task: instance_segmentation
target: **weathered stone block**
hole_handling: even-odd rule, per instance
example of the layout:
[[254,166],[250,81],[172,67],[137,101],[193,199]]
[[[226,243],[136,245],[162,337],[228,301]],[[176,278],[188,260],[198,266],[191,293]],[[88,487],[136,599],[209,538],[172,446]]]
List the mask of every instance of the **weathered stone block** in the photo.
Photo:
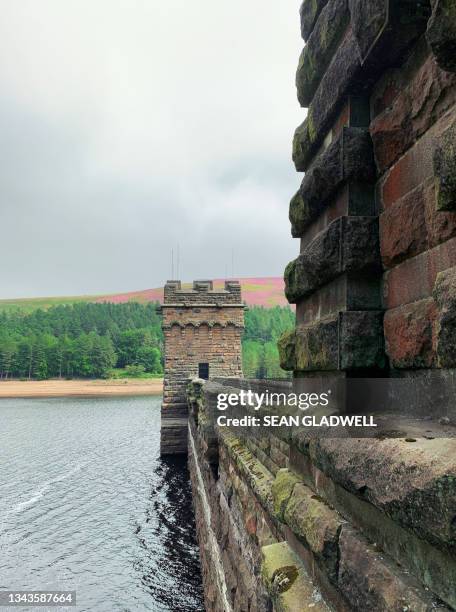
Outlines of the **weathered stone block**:
[[443,135],[438,144],[434,154],[434,169],[436,185],[436,201],[438,210],[456,210],[456,121]]
[[434,290],[434,297],[439,309],[437,320],[437,353],[440,367],[456,367],[456,266],[437,274]]
[[300,57],[296,78],[296,83],[299,103],[303,106],[309,105],[321,79],[347,26],[350,16],[348,9],[348,0],[330,0],[321,12],[310,37]]
[[339,340],[338,336],[339,324],[338,319],[334,320],[325,320],[306,327],[300,327],[296,329],[295,349],[296,359],[296,369],[300,371],[316,371],[337,370],[339,365]]
[[319,591],[312,582],[306,572],[300,560],[292,550],[287,542],[282,542],[263,547],[261,551],[263,560],[261,573],[263,581],[270,594],[274,604],[274,609],[278,612],[295,612],[299,610],[311,610],[315,612],[329,612],[329,609],[325,603]]
[[327,505],[307,487],[302,484],[296,484],[294,488],[284,513],[285,522],[302,542],[307,545],[323,566],[330,577],[335,581],[337,572],[337,551],[339,534],[343,521],[336,512]]
[[400,439],[378,440],[342,440],[321,438],[312,440],[304,450],[310,457],[311,461],[335,482],[382,510],[394,521],[413,532],[421,538],[441,548],[454,551],[456,546],[456,533],[454,527],[456,500],[456,441],[452,439],[418,440],[412,444]]
[[298,171],[306,171],[315,154],[329,131],[333,122],[340,111],[346,96],[352,91],[358,91],[358,85],[364,80],[366,85],[368,80],[362,73],[355,38],[350,33],[344,39],[338,48],[332,61],[321,81],[310,105],[306,119],[296,130],[293,143],[293,160]]
[[408,258],[412,257],[428,249],[428,238],[426,217],[425,190],[421,185],[389,207],[380,217],[379,221],[380,229],[380,240],[382,260],[385,267],[389,268]]
[[375,311],[349,311],[340,314],[339,349],[339,366],[341,370],[385,368],[386,364],[383,333],[383,313]]
[[456,102],[456,76],[441,70],[432,58],[428,57],[414,74],[413,78],[402,85],[393,104],[388,105],[385,111],[373,120],[370,129],[374,145],[374,151],[378,167],[381,172],[392,165],[422,135]]
[[284,522],[284,513],[293,491],[294,487],[300,480],[288,469],[280,469],[277,473],[274,481],[272,485],[272,493],[275,516],[282,522]]
[[291,233],[294,238],[300,237],[305,230],[311,218],[310,212],[308,207],[302,198],[300,191],[298,191],[292,199],[290,203],[289,212],[289,219],[291,223]]
[[404,571],[390,561],[384,554],[373,547],[360,535],[348,526],[344,526],[341,531],[339,544],[340,556],[340,562],[338,580],[339,587],[352,605],[354,610],[373,610],[380,612],[385,612],[409,610],[415,612],[428,612],[432,610],[445,610],[446,606],[441,606],[431,594],[424,589]]
[[300,10],[301,24],[301,31],[303,39],[307,40],[311,33],[318,17],[323,8],[327,4],[328,0],[303,0]]
[[376,217],[347,217],[343,216],[334,221],[313,240],[299,257],[288,265],[285,272],[285,290],[288,301],[294,303],[310,294],[317,288],[325,284],[340,274],[346,272],[364,272],[373,271],[379,267],[379,249],[378,222]]
[[408,259],[386,272],[384,276],[384,303],[387,308],[392,308],[429,297],[433,294],[436,277],[438,273],[456,265],[456,237],[445,242],[412,258]]
[[385,359],[383,337],[383,313],[376,311],[351,311],[339,313],[338,317],[322,320],[312,324],[298,327],[278,343],[282,366],[299,371],[327,371],[380,368],[385,367]]
[[309,457],[293,448],[291,455],[291,463],[295,472],[302,476],[306,484],[312,488],[333,507],[344,515],[351,525],[373,542],[397,563],[437,595],[449,603],[456,600],[456,557],[437,548],[398,524],[372,504],[363,499],[363,491],[367,491],[362,484],[359,494],[354,494],[338,484],[311,463]]
[[439,65],[446,71],[456,72],[456,6],[453,0],[435,0],[433,4],[433,13],[428,25],[427,34],[427,39]]
[[429,368],[435,366],[436,357],[433,340],[433,332],[436,316],[436,305],[432,298],[412,303],[386,312],[384,322],[386,352],[390,360],[391,366],[395,368]]
[[376,173],[372,147],[372,142],[368,131],[361,128],[343,128],[340,135],[316,161],[312,167],[306,174],[301,185],[300,191],[302,199],[305,204],[308,222],[314,219],[321,213],[327,200],[344,184],[350,181],[354,181],[362,183],[374,182]]
[[383,69],[397,61],[403,52],[425,31],[430,12],[429,2],[411,2],[407,0],[371,0],[367,2],[363,0],[349,0],[352,26],[357,43],[362,63],[367,65],[370,71]]
[[280,359],[280,365],[283,370],[288,371],[293,371],[296,367],[296,338],[295,329],[284,333],[280,338],[278,342],[279,355]]

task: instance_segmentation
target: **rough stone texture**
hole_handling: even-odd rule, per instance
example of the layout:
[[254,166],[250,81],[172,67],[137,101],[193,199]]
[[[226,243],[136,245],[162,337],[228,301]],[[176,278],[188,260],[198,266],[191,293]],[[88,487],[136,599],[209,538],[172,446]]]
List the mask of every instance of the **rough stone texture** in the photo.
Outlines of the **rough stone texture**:
[[286,542],[279,542],[262,548],[263,563],[262,568],[262,576],[274,604],[274,609],[278,612],[295,612],[299,610],[312,610],[316,612],[329,612],[329,609],[325,603],[319,591],[312,582],[303,568],[301,561]]
[[[367,490],[362,487],[358,493],[351,493],[336,483],[311,462],[309,457],[292,447],[290,460],[293,470],[320,496],[343,515],[346,520],[372,543],[376,543],[377,550],[385,551],[384,558],[390,558],[398,564],[393,567],[402,567],[420,582],[449,602],[455,599],[454,577],[456,573],[456,560],[455,556],[438,549],[398,524],[379,509],[363,498],[363,492]],[[428,460],[432,460],[431,453]]]
[[453,267],[437,275],[434,291],[434,297],[438,307],[437,330],[437,354],[440,367],[456,367],[456,267]]
[[436,358],[434,336],[434,330],[437,312],[434,300],[430,298],[402,306],[388,311],[385,316],[384,324],[386,351],[392,367],[401,369],[430,368],[436,366]]
[[341,217],[335,220],[308,245],[298,258],[288,265],[285,272],[285,292],[289,303],[295,303],[300,299],[308,295],[340,274],[347,272],[365,272],[374,271],[379,268],[380,257],[378,231],[378,222],[376,217]]
[[293,369],[299,371],[326,371],[368,369],[382,368],[386,366],[384,352],[383,337],[382,312],[374,311],[347,311],[339,314],[337,318],[318,321],[310,325],[297,327],[296,331],[287,333],[279,343],[279,349],[282,369]]
[[310,210],[302,198],[300,191],[298,191],[292,199],[290,203],[289,214],[289,219],[291,223],[291,233],[294,238],[300,237],[305,230],[311,220]]
[[382,171],[389,167],[422,135],[456,102],[456,76],[441,70],[434,61],[432,57],[427,56],[417,69],[412,79],[405,82],[402,73],[397,76],[397,94],[393,102],[380,114],[372,121],[370,129],[374,146],[375,156],[379,170]]
[[325,7],[321,11],[312,33],[300,57],[296,78],[298,97],[301,106],[308,106],[311,101],[320,81],[345,30],[349,21],[348,0],[329,0]]
[[456,121],[443,135],[434,153],[434,171],[436,179],[436,201],[438,210],[456,210]]
[[209,363],[209,376],[225,376],[242,377],[241,340],[244,324],[243,307],[239,282],[227,281],[224,289],[214,291],[212,281],[195,281],[192,289],[182,289],[179,281],[168,281],[165,287],[164,302],[162,306],[164,341],[165,339],[164,368],[164,386],[162,412],[161,454],[178,454],[187,452],[187,411],[186,388],[188,380],[199,376],[199,363]]
[[295,344],[296,363],[294,369],[301,371],[329,371],[338,369],[339,361],[339,341],[338,337],[339,329],[339,322],[337,318],[334,320],[325,320],[306,327],[300,327],[296,329]]
[[303,0],[300,10],[301,24],[301,32],[304,40],[308,39],[312,31],[316,21],[320,13],[329,0]]
[[434,178],[434,165],[433,160],[435,148],[442,135],[454,121],[454,112],[448,111],[416,142],[406,152],[388,171],[383,174],[377,185],[379,199],[384,210],[390,207],[398,200],[429,180]]
[[[331,124],[341,109],[341,100],[350,93],[349,85],[355,83],[361,83],[363,77],[355,40],[350,31],[338,48],[333,60],[321,81],[309,108],[306,120],[296,129],[293,145],[293,160],[298,171],[306,171],[318,149],[321,145],[331,127]],[[358,87],[353,87],[356,92]]]
[[276,477],[272,485],[272,492],[274,508],[274,513],[280,521],[284,522],[284,513],[293,491],[294,487],[299,480],[289,469],[282,469],[277,472]]
[[336,580],[337,568],[337,551],[339,534],[343,522],[337,514],[331,509],[306,486],[298,483],[294,487],[284,513],[284,520],[301,541],[310,548],[315,557],[323,566],[327,574],[332,580]]
[[440,604],[405,572],[401,571],[385,557],[382,552],[369,545],[367,541],[348,527],[343,527],[340,536],[340,564],[338,580],[340,588],[352,605],[354,610],[373,610],[380,612],[401,612],[408,610],[415,612],[429,612],[433,610],[447,610],[446,606]]
[[387,308],[394,308],[432,296],[435,282],[438,273],[456,265],[456,238],[453,237],[439,245],[403,262],[385,273],[383,286],[384,304]]
[[340,135],[318,159],[312,167],[306,174],[300,189],[301,196],[307,208],[307,219],[308,223],[321,213],[327,200],[343,185],[351,181],[362,183],[368,183],[373,181],[375,177],[375,166],[373,156],[371,139],[368,131],[361,128],[343,128]]
[[[454,552],[456,548],[456,534],[454,527],[456,500],[456,440],[419,440],[414,443],[408,443],[403,439],[381,440],[353,440],[321,439],[305,441],[302,450],[309,454],[311,461],[334,481],[380,509],[398,523],[432,544]],[[294,443],[301,445],[299,439],[294,439]]]
[[427,37],[433,53],[441,68],[447,71],[451,71],[456,72],[456,7],[453,0],[435,0],[433,4],[433,13],[428,25],[427,33]]
[[386,365],[384,350],[383,329],[383,313],[372,311],[349,311],[341,314],[339,336],[340,348],[339,368],[343,370],[384,368]]
[[429,240],[426,219],[426,202],[427,192],[420,186],[396,202],[380,216],[380,241],[383,264],[387,269],[397,264],[426,250],[429,245]]
[[281,336],[278,342],[279,355],[280,359],[280,367],[286,371],[293,371],[296,367],[296,335],[295,330],[291,330],[293,331],[286,332]]
[[410,2],[406,0],[371,0],[367,2],[363,0],[349,0],[352,25],[362,62],[371,71],[379,71],[396,62],[407,48],[425,31],[430,12],[429,6],[424,2]]

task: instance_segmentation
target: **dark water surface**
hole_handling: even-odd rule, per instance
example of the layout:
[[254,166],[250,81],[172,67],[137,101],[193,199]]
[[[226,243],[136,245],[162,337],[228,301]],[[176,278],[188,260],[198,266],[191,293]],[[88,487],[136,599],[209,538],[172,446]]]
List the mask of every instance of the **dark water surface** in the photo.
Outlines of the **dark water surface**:
[[[181,460],[159,460],[160,398],[141,398],[100,399],[0,400],[0,589],[43,590],[76,590],[78,605],[67,610],[108,611],[129,611],[144,610],[182,612],[203,610],[201,581],[187,469]],[[3,608],[18,611],[31,608]]]

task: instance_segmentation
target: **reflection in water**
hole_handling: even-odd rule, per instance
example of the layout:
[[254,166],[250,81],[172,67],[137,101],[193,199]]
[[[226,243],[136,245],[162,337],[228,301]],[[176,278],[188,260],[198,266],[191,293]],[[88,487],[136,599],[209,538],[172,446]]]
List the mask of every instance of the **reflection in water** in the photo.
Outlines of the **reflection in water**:
[[159,454],[160,398],[122,398],[95,400],[0,400],[0,589],[45,590],[76,590],[78,603],[75,609],[99,612],[150,610],[157,612],[190,612],[203,610],[202,589],[186,460],[175,458],[161,460]]
[[[182,458],[165,458],[160,460],[157,466],[155,484],[151,487],[150,504],[145,513],[144,525],[155,524],[151,540],[162,542],[163,551],[159,559],[153,552],[153,547],[144,535],[144,526],[138,524],[135,531],[140,547],[150,553],[138,560],[136,569],[142,573],[142,584],[151,594],[154,600],[161,602],[172,610],[192,611],[197,609],[191,593],[201,593],[201,580],[198,554],[193,537],[189,537],[189,533],[195,534],[194,517],[190,501],[191,493],[186,460]],[[175,589],[176,583],[185,588],[176,596]],[[190,597],[184,601],[183,596],[186,590],[185,585],[189,590]],[[162,574],[167,575],[165,580],[156,579]]]

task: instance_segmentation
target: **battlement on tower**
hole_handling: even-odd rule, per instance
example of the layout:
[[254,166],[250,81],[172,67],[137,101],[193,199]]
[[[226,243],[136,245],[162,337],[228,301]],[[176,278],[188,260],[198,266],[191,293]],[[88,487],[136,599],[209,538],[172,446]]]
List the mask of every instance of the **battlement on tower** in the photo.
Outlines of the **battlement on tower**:
[[164,301],[163,306],[169,306],[174,304],[185,305],[190,305],[197,304],[202,306],[225,305],[229,305],[242,306],[240,281],[234,280],[226,280],[223,288],[214,288],[214,284],[212,280],[195,280],[191,287],[182,287],[181,281],[175,280],[168,280],[164,289]]

